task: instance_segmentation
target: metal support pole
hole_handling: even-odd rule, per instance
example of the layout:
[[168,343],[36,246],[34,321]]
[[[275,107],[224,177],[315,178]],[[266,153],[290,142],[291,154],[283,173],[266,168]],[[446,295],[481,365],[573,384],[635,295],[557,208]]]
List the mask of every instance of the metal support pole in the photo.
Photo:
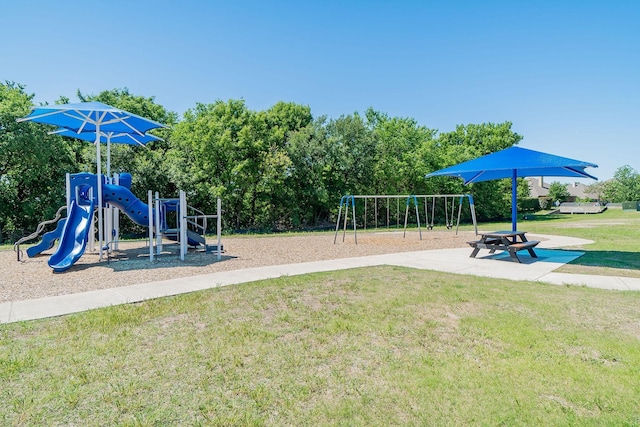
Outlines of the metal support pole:
[[415,209],[417,221],[417,224],[419,232],[419,239],[422,240],[421,226],[419,216],[419,211],[417,197],[415,196],[413,196],[413,200],[415,205]]
[[159,197],[159,193],[157,190],[155,193],[154,207],[155,215],[154,219],[155,224],[156,244],[156,251],[159,256],[162,252],[163,248],[162,247],[162,243],[161,216],[161,211],[160,207],[161,201]]
[[353,195],[351,196],[353,215],[353,219],[354,237],[355,243],[357,246],[357,240],[356,221],[355,202],[355,198]]
[[[115,243],[113,248],[116,250],[119,250],[119,235],[120,229],[119,225],[120,213],[120,209],[114,207],[114,220],[113,224],[115,232]],[[119,185],[120,183],[119,178],[119,174],[114,174],[114,176],[115,184]]]
[[103,229],[103,214],[102,205],[103,201],[102,196],[102,179],[100,153],[101,144],[100,143],[100,125],[98,121],[96,124],[96,152],[97,168],[96,173],[97,195],[98,221],[99,249],[99,261],[102,261],[103,251],[103,242],[104,238]]
[[404,231],[403,238],[407,237],[406,236],[406,231],[408,220],[409,203],[409,199],[407,199],[405,212],[404,227]]
[[71,191],[70,174],[66,172],[66,200],[67,216],[68,216],[70,211],[71,197]]
[[186,195],[185,191],[181,190],[179,194],[180,195],[179,208],[180,225],[179,229],[180,241],[180,258],[183,262],[187,251],[187,206]]
[[364,229],[366,232],[367,226],[367,200],[365,197],[364,202]]
[[335,233],[334,238],[334,245],[336,242],[337,236],[339,228],[340,221],[342,210],[343,203],[345,198],[345,196],[342,196],[340,201],[338,217],[337,217]]
[[470,208],[473,224],[474,224],[475,234],[478,235],[477,225],[476,218],[474,201],[472,196],[471,195],[467,195],[470,204]]
[[516,232],[517,224],[517,169],[513,169],[512,178],[512,231]]
[[217,216],[216,220],[217,220],[216,226],[217,234],[217,260],[221,260],[221,230],[222,226],[221,217],[221,198],[217,197]]
[[345,208],[345,214],[343,228],[343,237],[342,241],[344,242],[346,233],[347,219],[348,215],[348,211],[350,196],[345,196],[346,198],[345,203],[346,201]]
[[148,227],[149,249],[149,257],[151,263],[154,259],[153,246],[153,201],[152,190],[148,190]]

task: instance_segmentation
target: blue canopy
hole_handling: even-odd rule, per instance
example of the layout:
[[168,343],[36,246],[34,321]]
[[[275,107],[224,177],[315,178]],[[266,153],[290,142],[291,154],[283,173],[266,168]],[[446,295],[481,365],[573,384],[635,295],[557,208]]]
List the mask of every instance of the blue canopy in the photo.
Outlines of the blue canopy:
[[[100,131],[100,142],[107,144],[111,143],[120,144],[145,146],[147,143],[157,141],[162,141],[162,139],[150,134],[141,135],[128,133],[104,132]],[[95,132],[86,132],[78,133],[72,130],[65,128],[60,128],[49,133],[91,142],[95,143],[96,137]]]
[[134,134],[142,136],[148,131],[152,129],[166,126],[157,122],[99,102],[83,102],[58,105],[50,105],[34,107],[28,116],[17,121],[31,121],[63,127],[74,131],[78,133],[93,132],[95,137],[96,130],[103,132],[125,133]]
[[595,164],[518,147],[512,147],[496,152],[428,174],[426,178],[437,176],[452,176],[462,178],[465,184],[508,178],[512,178],[512,229],[516,232],[517,210],[517,177],[523,177],[540,176],[584,178],[589,178],[597,180],[597,178],[585,172],[585,167],[599,167]]
[[[111,164],[110,145],[113,143],[117,144],[136,145],[145,146],[147,143],[155,141],[162,141],[162,139],[150,134],[145,134],[141,135],[129,133],[106,132],[100,131],[100,142],[106,144],[107,150],[106,174],[109,178],[111,174]],[[84,132],[78,133],[72,130],[65,128],[60,128],[54,131],[48,133],[53,134],[57,134],[66,137],[74,138],[95,143],[96,139],[95,131],[93,132]]]
[[493,153],[466,162],[440,170],[426,175],[426,177],[441,176],[455,176],[463,179],[465,184],[507,178],[520,177],[528,177],[535,176],[589,178],[598,180],[597,178],[585,172],[585,167],[599,167],[595,164],[518,147],[513,147]]

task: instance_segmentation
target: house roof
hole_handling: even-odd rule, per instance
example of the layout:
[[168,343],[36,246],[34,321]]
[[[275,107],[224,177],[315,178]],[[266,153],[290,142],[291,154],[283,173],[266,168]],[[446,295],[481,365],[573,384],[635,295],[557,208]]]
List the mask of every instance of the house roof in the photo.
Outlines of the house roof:
[[[553,181],[546,181],[540,178],[526,178],[529,185],[530,193],[530,197],[537,198],[547,196],[549,192],[549,186]],[[567,189],[570,195],[579,198],[594,198],[594,194],[587,193],[589,186],[579,182],[576,182],[567,184]]]

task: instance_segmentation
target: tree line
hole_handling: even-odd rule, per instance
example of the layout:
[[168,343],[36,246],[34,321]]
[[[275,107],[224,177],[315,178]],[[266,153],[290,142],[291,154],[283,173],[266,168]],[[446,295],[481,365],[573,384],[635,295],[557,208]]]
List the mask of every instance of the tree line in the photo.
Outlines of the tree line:
[[[337,118],[313,117],[310,107],[288,102],[279,102],[265,111],[251,111],[242,100],[217,100],[209,104],[198,103],[181,117],[156,103],[153,97],[136,96],[125,89],[113,89],[94,95],[76,94],[80,101],[99,101],[168,125],[169,129],[159,129],[151,132],[164,140],[151,143],[144,148],[125,145],[111,145],[112,172],[130,172],[133,176],[132,192],[143,199],[150,188],[165,197],[175,197],[179,189],[185,190],[190,204],[205,212],[215,212],[216,197],[223,199],[223,229],[244,230],[294,230],[326,226],[334,222],[340,197],[346,194],[453,194],[472,192],[480,220],[509,217],[509,183],[502,181],[478,183],[465,188],[459,179],[444,177],[425,179],[427,173],[517,144],[523,137],[512,131],[510,122],[460,125],[448,133],[429,128],[408,117],[393,117],[370,108],[363,113],[346,114]],[[0,230],[3,239],[13,241],[34,229],[39,222],[53,217],[57,209],[65,203],[65,173],[95,172],[95,149],[86,142],[48,134],[50,126],[15,120],[28,114],[34,98],[19,83],[0,83]],[[527,185],[522,181],[518,189],[523,197],[528,195]],[[123,221],[123,227],[135,232],[135,224]],[[61,96],[55,103],[67,103],[69,99]]]

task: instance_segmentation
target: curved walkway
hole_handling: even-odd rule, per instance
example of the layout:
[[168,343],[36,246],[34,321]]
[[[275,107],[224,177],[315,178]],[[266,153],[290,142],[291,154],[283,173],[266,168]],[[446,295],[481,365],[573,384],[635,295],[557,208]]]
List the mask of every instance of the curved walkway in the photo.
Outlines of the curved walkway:
[[0,324],[58,316],[114,305],[138,302],[145,300],[230,285],[278,277],[382,265],[389,265],[506,279],[536,281],[558,285],[568,285],[585,286],[613,290],[629,290],[640,291],[640,278],[554,273],[557,268],[581,256],[583,252],[555,248],[587,244],[592,242],[582,239],[554,236],[538,235],[535,240],[544,239],[535,250],[539,258],[531,258],[524,250],[519,256],[523,263],[513,263],[507,253],[501,253],[485,256],[487,251],[481,251],[478,258],[469,258],[470,248],[461,248],[410,252],[262,267],[209,274],[88,292],[29,300],[4,303],[0,304]]

